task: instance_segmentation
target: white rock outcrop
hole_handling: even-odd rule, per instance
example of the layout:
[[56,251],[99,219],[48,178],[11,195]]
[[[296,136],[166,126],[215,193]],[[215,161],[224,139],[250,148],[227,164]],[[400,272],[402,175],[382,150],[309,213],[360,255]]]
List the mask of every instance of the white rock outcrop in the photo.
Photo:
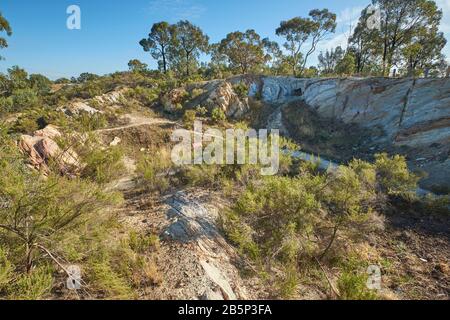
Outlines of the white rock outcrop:
[[71,147],[63,151],[54,140],[62,136],[57,127],[50,125],[43,129],[36,131],[33,136],[25,135],[21,136],[18,142],[18,147],[28,158],[28,165],[46,175],[50,173],[50,164],[54,164],[61,174],[68,176],[74,176],[78,174],[81,167],[79,157]]
[[412,147],[424,146],[435,143],[450,143],[450,79],[397,79],[379,78],[313,79],[300,79],[285,77],[263,77],[262,86],[253,85],[250,94],[255,95],[259,92],[265,102],[276,102],[294,96],[302,97],[307,104],[318,111],[320,115],[332,118],[337,118],[347,123],[357,123],[364,127],[378,127],[384,130],[385,134],[383,139],[397,145],[404,145]]
[[[407,156],[412,168],[423,170],[429,174],[429,178],[423,181],[429,186],[436,185],[450,186],[450,78],[428,79],[356,78],[334,79],[299,79],[287,77],[263,77],[252,85],[250,95],[259,96],[268,103],[279,103],[296,97],[303,100],[321,116],[341,120],[345,123],[355,123],[365,128],[372,129],[380,129],[385,133],[374,138],[374,142],[381,147],[389,145],[399,149]],[[418,163],[414,160],[419,158],[426,159]]]

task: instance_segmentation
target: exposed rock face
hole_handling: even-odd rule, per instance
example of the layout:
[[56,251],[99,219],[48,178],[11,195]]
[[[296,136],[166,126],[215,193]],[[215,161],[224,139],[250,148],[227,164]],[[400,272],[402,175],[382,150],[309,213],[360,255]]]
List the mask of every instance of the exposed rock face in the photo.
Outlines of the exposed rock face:
[[115,108],[119,108],[125,98],[125,94],[127,91],[127,89],[118,89],[108,93],[83,101],[77,101],[69,103],[65,106],[61,107],[59,110],[63,112],[69,116],[77,116],[83,113],[86,113],[92,115],[99,113],[104,113],[104,112],[93,107],[98,105],[104,108],[108,107]]
[[162,235],[165,240],[177,249],[178,255],[189,255],[188,264],[172,266],[170,274],[181,274],[186,273],[185,283],[185,298],[190,299],[219,300],[227,300],[248,299],[249,297],[234,261],[239,259],[234,249],[230,246],[219,231],[217,226],[218,210],[205,205],[201,200],[192,195],[182,192],[178,192],[168,202],[169,207],[168,218],[171,222]]
[[[169,112],[174,112],[184,106],[191,109],[198,107],[204,107],[211,111],[217,108],[222,109],[229,118],[234,118],[238,119],[250,110],[248,97],[240,97],[235,91],[233,86],[242,80],[238,77],[227,80],[217,80],[200,83],[183,88],[174,89],[164,96],[162,97],[161,102],[163,105],[165,110]],[[192,94],[196,90],[200,91],[200,95],[191,98]]]
[[77,155],[72,149],[62,150],[54,140],[56,138],[60,137],[61,134],[56,127],[50,125],[45,128],[34,133],[34,136],[22,135],[18,143],[19,148],[24,154],[28,155],[28,159],[30,166],[40,171],[45,174],[49,174],[50,170],[49,165],[52,160],[57,166],[61,174],[71,176],[75,175],[80,170],[80,163]]
[[243,116],[249,109],[248,98],[241,98],[234,92],[232,84],[229,82],[223,82],[216,87],[208,96],[204,103],[206,107],[210,110],[217,108],[222,109],[228,117],[233,118],[239,118]]
[[127,89],[120,89],[113,91],[94,98],[92,99],[98,103],[102,105],[120,105],[125,96],[125,94],[127,91]]
[[412,147],[430,144],[440,141],[450,141],[450,79],[390,79],[380,78],[360,79],[356,78],[340,79],[300,79],[281,77],[268,77],[263,79],[263,86],[252,85],[251,95],[255,95],[260,90],[263,99],[268,102],[275,102],[289,97],[296,96],[302,97],[308,105],[316,109],[322,116],[338,118],[348,123],[353,122],[369,127],[378,126],[384,130],[386,134],[384,138],[396,144],[412,146]]
[[91,114],[92,115],[97,113],[101,113],[102,112],[92,107],[86,102],[73,102],[75,103],[70,103],[70,104],[61,108],[60,110],[69,116],[74,116],[79,115],[83,113]]
[[[355,123],[367,128],[380,128],[385,133],[381,136],[376,138],[379,145],[392,145],[396,147],[407,147],[415,150],[407,153],[412,161],[412,166],[421,168],[430,174],[429,182],[439,184],[450,185],[450,162],[449,158],[450,144],[450,79],[398,79],[376,78],[362,79],[358,78],[338,79],[298,79],[286,77],[263,77],[260,82],[255,82],[251,87],[250,95],[260,95],[264,101],[273,103],[282,101],[296,96],[302,99],[312,108],[325,117],[339,119],[346,123]],[[416,158],[421,158],[421,163],[415,163]]]
[[183,88],[178,88],[172,90],[162,97],[161,102],[163,105],[165,111],[169,112],[173,112],[177,111],[180,107],[183,101],[188,94],[188,92]]

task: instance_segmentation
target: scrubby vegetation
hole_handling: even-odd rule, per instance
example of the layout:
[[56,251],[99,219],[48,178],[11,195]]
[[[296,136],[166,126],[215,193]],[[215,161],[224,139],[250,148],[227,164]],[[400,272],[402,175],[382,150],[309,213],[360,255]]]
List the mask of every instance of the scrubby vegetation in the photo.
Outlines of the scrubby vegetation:
[[[372,39],[392,39],[388,31],[405,25],[401,16],[388,21],[390,28],[368,35],[360,28],[369,18],[365,9],[346,50],[339,47],[319,55],[319,67],[308,67],[307,63],[320,41],[336,30],[336,15],[327,9],[310,11],[308,18],[299,17],[281,22],[276,34],[287,40],[282,51],[278,43],[260,37],[255,30],[229,33],[220,43],[210,45],[208,35],[187,20],[171,25],[165,22],[156,23],[140,45],[159,62],[159,71],[149,70],[147,64],[135,59],[128,63],[129,71],[100,76],[86,72],[70,79],[52,80],[14,66],[0,76],[0,282],[0,299],[135,299],[147,297],[149,290],[165,283],[157,260],[166,235],[148,227],[147,215],[143,219],[124,204],[146,214],[152,209],[161,216],[168,197],[181,190],[192,190],[219,195],[224,204],[218,212],[218,223],[227,240],[238,252],[236,264],[243,276],[256,277],[268,293],[265,298],[302,298],[305,292],[317,294],[318,298],[361,299],[383,299],[384,292],[369,289],[367,268],[372,265],[382,266],[386,274],[400,283],[407,282],[392,265],[399,254],[385,254],[386,248],[400,251],[405,249],[379,237],[387,216],[419,215],[419,219],[437,216],[448,219],[449,197],[417,196],[418,184],[421,177],[409,170],[405,157],[383,153],[365,161],[354,158],[354,146],[364,144],[364,134],[355,127],[324,120],[308,108],[288,107],[283,110],[283,119],[298,143],[282,138],[280,168],[276,176],[265,177],[260,174],[261,165],[192,165],[176,166],[172,163],[170,133],[179,126],[192,131],[195,120],[204,120],[205,126],[245,129],[264,126],[275,107],[262,102],[260,93],[249,99],[250,85],[243,80],[232,85],[233,97],[248,103],[250,111],[239,120],[228,118],[229,112],[221,106],[201,102],[208,92],[202,81],[232,76],[241,73],[302,76],[388,75],[393,64],[400,65],[402,75],[443,76],[445,66],[440,53],[446,41],[437,30],[442,17],[432,1],[395,2],[373,1],[381,4],[383,14],[394,12],[400,2],[419,22],[412,26],[403,43],[379,43]],[[318,163],[301,161],[291,155],[302,148],[341,161],[337,169],[321,170]],[[69,291],[65,283],[71,277],[70,266],[79,266],[82,272],[81,290]],[[11,34],[9,25],[0,13],[0,32]],[[211,53],[210,62],[200,64],[199,56]],[[444,275],[447,265],[439,265],[434,268]],[[50,137],[37,130],[55,130]],[[0,50],[8,44],[0,37]],[[174,100],[163,103],[172,92]],[[359,46],[368,41],[368,48]]]

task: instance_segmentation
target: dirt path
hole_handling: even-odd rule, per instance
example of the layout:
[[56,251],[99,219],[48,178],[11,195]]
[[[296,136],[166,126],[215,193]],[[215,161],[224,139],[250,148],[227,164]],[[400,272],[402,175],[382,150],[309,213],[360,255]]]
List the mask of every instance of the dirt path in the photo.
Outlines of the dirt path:
[[148,125],[174,124],[176,124],[177,123],[161,118],[154,118],[147,116],[136,114],[128,114],[123,118],[129,121],[130,122],[126,125],[121,126],[112,128],[102,129],[95,131],[98,133],[109,133],[111,132],[125,130],[131,128]]
[[[125,203],[120,211],[122,222],[131,229],[146,233],[150,233],[160,235],[161,247],[157,256],[157,264],[163,279],[161,285],[150,288],[143,293],[142,299],[181,299],[194,300],[198,299],[213,300],[232,300],[258,298],[254,288],[256,279],[250,280],[243,280],[236,264],[240,259],[234,248],[227,243],[220,231],[217,223],[220,207],[219,200],[211,197],[210,192],[193,189],[180,191],[162,198],[158,198],[139,187],[135,179],[136,163],[132,158],[125,156],[124,161],[126,172],[123,177],[110,185],[108,189],[122,191],[125,196]],[[137,115],[126,115],[130,123],[120,127],[99,130],[98,133],[106,133],[124,130],[146,125],[176,124],[170,121]]]

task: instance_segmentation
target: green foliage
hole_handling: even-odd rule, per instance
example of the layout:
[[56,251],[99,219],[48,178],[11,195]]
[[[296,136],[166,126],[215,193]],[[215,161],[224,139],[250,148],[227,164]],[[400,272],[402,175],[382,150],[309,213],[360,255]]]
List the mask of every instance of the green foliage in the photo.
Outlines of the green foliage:
[[194,25],[188,21],[184,20],[179,22],[173,26],[174,31],[173,42],[173,47],[170,55],[172,56],[172,63],[177,66],[180,72],[184,72],[184,76],[188,78],[192,75],[193,68],[197,66],[200,53],[206,53],[209,48],[209,37],[203,33],[200,27]]
[[61,112],[53,110],[49,108],[34,108],[32,109],[28,109],[23,111],[15,122],[11,126],[9,129],[9,133],[19,133],[31,135],[37,130],[45,128],[47,125],[52,124],[59,127],[66,128],[72,126],[76,126],[72,121]]
[[393,157],[390,157],[386,154],[377,154],[375,165],[379,179],[380,185],[383,191],[393,195],[411,192],[415,192],[417,188],[417,184],[420,178],[410,172],[405,157],[397,155]]
[[150,53],[154,59],[158,60],[158,64],[161,70],[162,69],[165,74],[168,70],[169,58],[169,52],[171,51],[174,44],[174,37],[175,27],[166,22],[160,22],[154,24],[147,38],[140,41],[140,44],[146,52],[150,52]]
[[129,236],[129,245],[131,249],[135,252],[143,254],[147,253],[150,251],[154,251],[159,249],[160,245],[159,241],[159,237],[158,237],[154,235],[145,235],[139,234],[135,232],[131,232]]
[[84,167],[81,173],[81,177],[98,183],[99,184],[107,184],[120,177],[120,176],[124,170],[123,157],[123,150],[119,147],[111,147],[104,150],[100,149],[94,144],[88,148],[90,149],[82,152],[82,162],[84,163]]
[[14,253],[13,263],[22,270],[31,271],[37,260],[43,259],[43,255],[47,253],[43,248],[52,250],[54,245],[71,229],[75,229],[102,209],[116,201],[116,196],[112,194],[106,194],[95,185],[78,179],[70,180],[63,177],[50,175],[46,180],[41,179],[35,174],[29,171],[11,143],[2,143],[0,150],[0,166],[4,175],[0,181],[0,195],[3,205],[0,210],[0,243],[8,243],[7,250]]
[[39,95],[45,95],[51,92],[52,81],[50,80],[46,77],[42,75],[38,74],[34,74],[30,75],[29,80],[31,88],[35,90]]
[[243,82],[241,82],[233,86],[233,89],[234,91],[238,96],[241,99],[247,98],[249,93],[249,88],[247,84]]
[[[305,70],[308,59],[317,47],[318,43],[324,39],[327,34],[334,33],[336,28],[336,15],[327,9],[320,10],[317,9],[310,11],[308,18],[296,17],[287,21],[282,21],[276,31],[276,35],[284,37],[286,41],[284,45],[290,54],[287,61],[291,68],[293,75],[297,75],[297,70],[299,70],[299,75],[302,76]],[[308,43],[308,39],[310,43],[310,48],[304,53],[302,53],[303,46]]]
[[226,115],[224,111],[220,108],[216,108],[212,111],[211,116],[211,118],[213,122],[213,123],[218,124],[223,123],[226,119]]
[[141,182],[148,190],[161,192],[162,193],[169,189],[170,185],[169,174],[172,167],[172,163],[170,157],[170,151],[166,149],[161,149],[155,151],[148,155],[143,156],[138,162],[137,167],[137,171],[139,178]]
[[230,64],[230,68],[245,74],[252,71],[256,71],[257,67],[263,65],[266,61],[266,57],[264,53],[264,45],[262,39],[254,30],[250,29],[243,33],[238,31],[230,33],[218,44],[218,54],[225,56]]
[[216,187],[219,185],[221,177],[223,173],[220,166],[210,165],[197,165],[193,166],[184,167],[181,173],[182,180],[190,186],[203,187]]
[[[319,179],[315,181],[316,185],[312,184],[308,178],[302,177],[297,178],[275,177],[270,177],[254,186],[250,186],[240,197],[225,221],[225,230],[230,230],[229,234],[241,249],[249,252],[248,248],[252,248],[251,252],[260,252],[263,257],[271,257],[283,262],[293,262],[301,247],[300,235],[306,236],[312,229],[316,217],[321,207],[314,190],[324,182]],[[246,236],[250,235],[253,239],[237,239],[237,230],[249,229],[253,232],[246,232]],[[292,245],[294,238],[298,245]],[[252,249],[256,246],[258,250]]]
[[108,256],[100,257],[92,259],[88,262],[88,280],[96,291],[103,292],[104,298],[116,300],[129,300],[135,297],[131,284],[125,276],[116,271]]
[[18,89],[12,92],[11,99],[12,97],[14,111],[21,111],[28,108],[38,107],[41,101],[37,93],[34,89],[27,88],[25,89]]
[[13,277],[13,274],[14,268],[12,264],[8,259],[7,251],[0,246],[0,292],[10,283]]
[[344,300],[374,300],[378,299],[378,295],[376,291],[367,288],[367,283],[370,275],[367,273],[368,263],[357,256],[357,254],[351,253],[346,257],[344,258],[340,266],[342,271],[337,283],[339,292],[341,296],[340,298]]
[[147,70],[148,66],[148,65],[136,59],[135,59],[128,61],[128,66],[131,72],[143,72]]
[[279,293],[279,294],[282,298],[287,299],[294,297],[296,292],[298,288],[299,281],[299,277],[298,272],[295,267],[291,266],[287,268],[286,267],[283,278],[278,281]]
[[6,97],[0,96],[0,115],[8,113],[12,111],[14,103],[12,97]]
[[52,269],[47,266],[43,266],[33,270],[28,274],[24,274],[20,275],[18,279],[13,282],[8,289],[8,294],[9,298],[16,300],[38,300],[45,299],[46,296],[50,294],[51,288],[52,290],[53,280]]
[[144,104],[145,106],[151,105],[156,101],[158,100],[160,93],[160,89],[156,87],[148,88],[147,88],[139,86],[134,89],[129,91],[128,95]]
[[204,117],[205,116],[208,114],[208,109],[206,107],[198,106],[195,110],[197,115]]
[[[0,33],[1,33],[5,32],[7,36],[11,36],[12,32],[11,26],[4,16],[3,16],[0,11]],[[0,37],[0,49],[2,49],[8,47],[8,44],[6,39],[2,37]],[[0,57],[0,61],[2,59],[1,55]]]
[[183,122],[186,127],[187,128],[191,129],[193,126],[196,119],[196,111],[192,110],[186,110],[183,117]]
[[200,88],[195,88],[197,89],[193,89],[190,94],[190,98],[191,100],[195,99],[203,94],[204,94],[204,90]]
[[100,78],[98,75],[87,72],[83,73],[82,72],[76,80],[76,82],[80,83],[84,83],[91,82]]
[[338,288],[341,295],[341,299],[346,300],[377,300],[377,295],[375,292],[368,289],[367,286],[368,275],[361,274],[357,274],[353,271],[345,271],[340,277],[338,281]]
[[337,63],[336,68],[336,73],[340,75],[352,75],[355,71],[356,60],[353,54],[352,53],[348,53],[344,55],[344,57]]
[[106,128],[108,124],[108,120],[105,114],[101,113],[99,113],[91,114],[87,112],[81,112],[80,114],[72,118],[81,132],[89,132],[97,130],[104,128]]

